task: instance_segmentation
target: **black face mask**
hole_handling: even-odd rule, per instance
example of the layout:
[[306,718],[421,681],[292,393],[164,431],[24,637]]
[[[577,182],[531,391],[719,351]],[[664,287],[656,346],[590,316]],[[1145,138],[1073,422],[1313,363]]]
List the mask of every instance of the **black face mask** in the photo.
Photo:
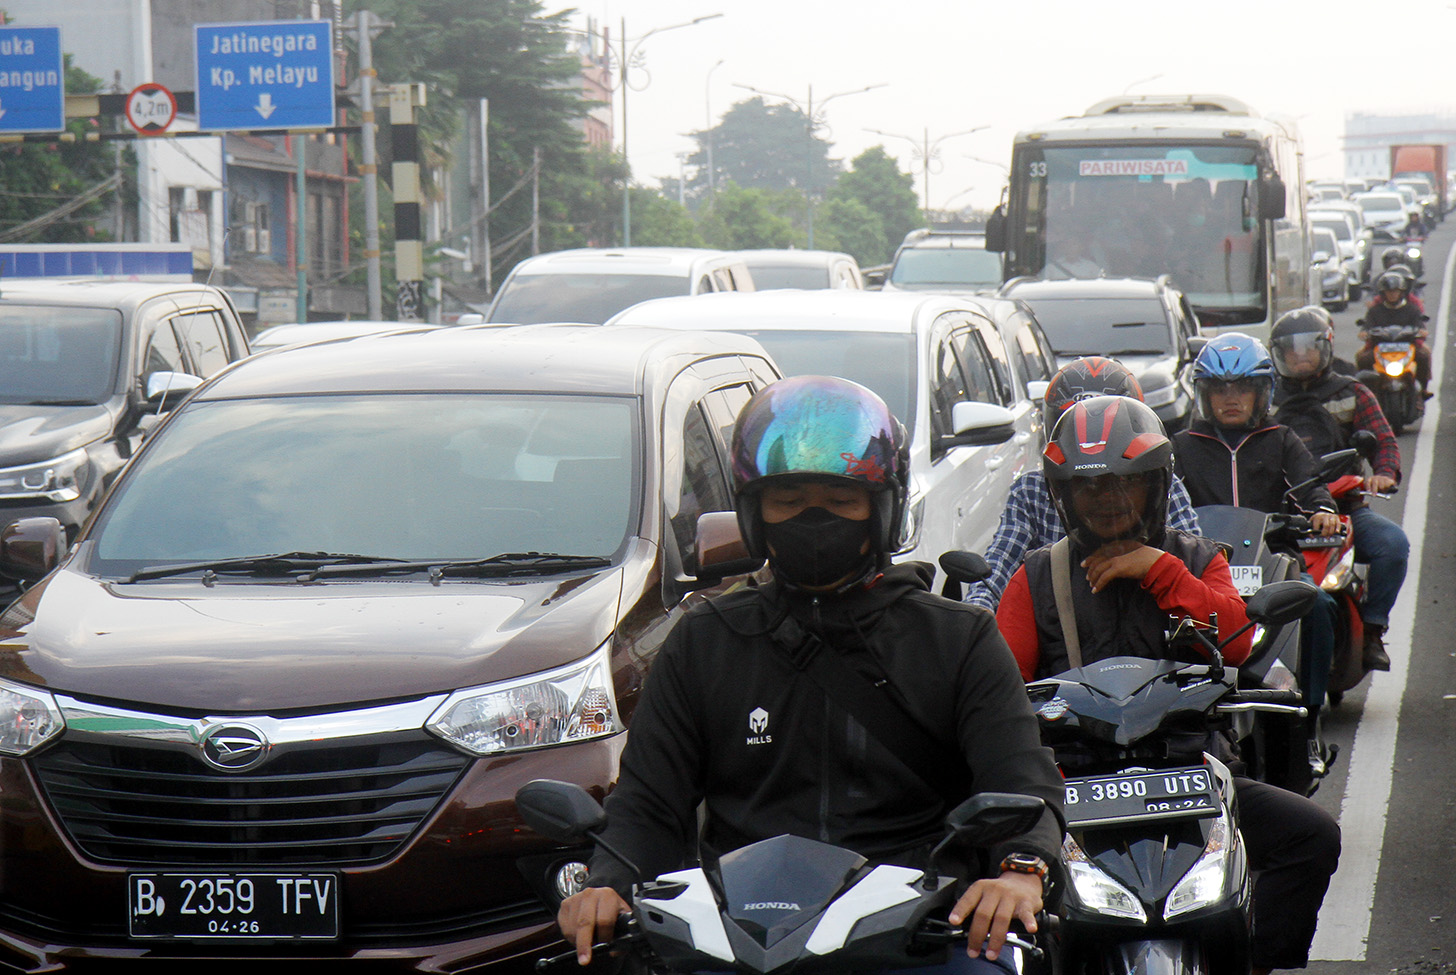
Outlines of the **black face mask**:
[[869,567],[874,555],[860,551],[869,537],[870,520],[856,521],[840,517],[822,508],[815,507],[807,509],[791,519],[774,524],[763,524],[764,541],[771,550],[769,560],[775,574],[791,585],[816,588],[830,585]]

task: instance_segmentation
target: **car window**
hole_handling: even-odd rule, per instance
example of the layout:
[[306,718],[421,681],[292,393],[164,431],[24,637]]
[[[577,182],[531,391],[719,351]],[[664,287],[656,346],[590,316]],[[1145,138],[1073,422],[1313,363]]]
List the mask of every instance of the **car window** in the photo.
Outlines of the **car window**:
[[726,465],[731,445],[733,427],[739,414],[753,394],[753,390],[748,384],[738,384],[712,391],[703,399],[703,405],[710,423],[718,433],[718,445]]
[[1031,301],[1037,319],[1056,352],[1064,356],[1099,355],[1163,354],[1172,348],[1172,338],[1165,308],[1157,296],[1143,298],[1053,299],[1044,298]]
[[699,278],[698,283],[694,292],[698,294],[710,293],[715,290],[713,281],[710,276],[706,274]]
[[[599,324],[629,306],[648,299],[689,294],[689,279],[675,275],[591,273],[548,273],[514,276],[503,285],[497,302],[490,312],[489,321],[528,324],[548,322],[579,322]],[[702,284],[699,290],[711,290],[710,285]]]
[[174,327],[180,335],[192,360],[196,375],[206,378],[225,367],[230,360],[227,340],[220,317],[215,310],[206,310],[172,317]]
[[98,404],[106,401],[115,389],[122,330],[122,315],[113,309],[0,305],[0,404]]
[[1028,319],[1018,315],[1019,323],[1016,328],[1015,335],[1016,350],[1022,374],[1027,381],[1049,381],[1054,372],[1053,364],[1049,347],[1045,347],[1037,330]]
[[[972,399],[953,342],[955,337],[949,335],[936,347],[931,388],[931,417],[932,449],[944,437],[949,436],[953,432],[952,415],[954,404]],[[962,331],[959,337],[963,342],[966,332]]]
[[[975,343],[967,342],[963,354],[970,352],[973,344],[979,346],[989,367],[992,384],[988,389],[993,389],[996,397],[993,401],[1010,407],[1016,400],[1015,383],[1005,345],[995,325],[987,322],[978,326],[974,335]],[[974,367],[967,365],[965,370],[972,375],[976,372]]]
[[733,505],[715,442],[717,436],[705,418],[699,403],[687,411],[682,433],[681,450],[682,472],[676,496],[667,498],[670,523],[682,557],[683,569],[691,575],[697,568],[696,536],[697,522],[700,515],[707,512],[733,510]]
[[179,342],[169,322],[160,322],[149,338],[142,358],[144,378],[152,373],[162,371],[187,372],[186,367]]

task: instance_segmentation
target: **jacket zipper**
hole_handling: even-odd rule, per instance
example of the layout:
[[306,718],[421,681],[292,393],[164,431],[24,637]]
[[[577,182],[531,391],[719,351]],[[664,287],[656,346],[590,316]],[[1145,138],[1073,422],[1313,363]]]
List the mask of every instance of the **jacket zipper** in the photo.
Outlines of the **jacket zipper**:
[[[832,783],[832,762],[830,758],[832,705],[827,694],[822,696],[823,708],[821,724],[821,737],[820,758],[821,764],[819,810],[819,840],[826,843],[830,842],[829,826],[828,822],[830,810],[830,791]],[[817,629],[822,632],[819,596],[814,596],[811,601],[814,622]],[[822,644],[817,652],[826,652]]]

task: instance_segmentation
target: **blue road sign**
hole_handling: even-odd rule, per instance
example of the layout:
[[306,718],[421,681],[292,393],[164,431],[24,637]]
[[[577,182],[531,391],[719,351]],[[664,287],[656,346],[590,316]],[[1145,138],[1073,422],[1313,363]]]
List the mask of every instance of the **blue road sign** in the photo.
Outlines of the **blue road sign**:
[[0,132],[16,133],[61,131],[65,128],[64,105],[64,74],[59,27],[2,27],[0,31]]
[[333,126],[335,119],[332,39],[330,21],[283,20],[251,23],[195,25],[197,78],[195,101],[200,131],[264,129],[319,128]]

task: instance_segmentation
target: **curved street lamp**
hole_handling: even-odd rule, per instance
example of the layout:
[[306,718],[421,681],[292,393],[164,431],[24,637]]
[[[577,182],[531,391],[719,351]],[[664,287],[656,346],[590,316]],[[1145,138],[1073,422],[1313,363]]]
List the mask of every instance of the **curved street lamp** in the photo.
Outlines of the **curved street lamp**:
[[812,83],[807,87],[807,102],[801,102],[792,96],[782,93],[763,90],[747,84],[733,83],[737,87],[765,96],[781,99],[793,105],[806,118],[806,180],[805,189],[807,221],[807,249],[814,249],[814,237],[813,214],[814,209],[812,188],[813,184],[814,131],[822,121],[825,106],[836,98],[867,92],[876,89],[886,87],[889,83],[876,83],[856,89],[838,92],[821,99],[816,115]]
[[[625,171],[622,207],[622,246],[631,246],[631,215],[630,206],[631,172],[628,151],[628,90],[632,87],[628,72],[632,67],[643,68],[643,55],[640,47],[648,38],[667,31],[691,26],[724,16],[721,12],[697,17],[689,21],[656,27],[635,38],[629,38],[626,33],[625,18],[621,19],[621,33],[614,45],[605,35],[599,35],[610,59],[617,61],[618,81],[608,89],[621,92],[622,114],[622,151]],[[650,75],[637,90],[644,90],[650,82]]]
[[938,159],[937,150],[941,143],[951,138],[981,131],[990,125],[981,125],[973,128],[944,134],[931,141],[928,135],[928,128],[924,129],[920,141],[911,136],[888,132],[868,127],[867,131],[887,137],[908,140],[914,147],[914,157],[922,162],[922,182],[924,203],[923,208],[927,226],[930,221],[930,205],[929,182],[932,160]]

